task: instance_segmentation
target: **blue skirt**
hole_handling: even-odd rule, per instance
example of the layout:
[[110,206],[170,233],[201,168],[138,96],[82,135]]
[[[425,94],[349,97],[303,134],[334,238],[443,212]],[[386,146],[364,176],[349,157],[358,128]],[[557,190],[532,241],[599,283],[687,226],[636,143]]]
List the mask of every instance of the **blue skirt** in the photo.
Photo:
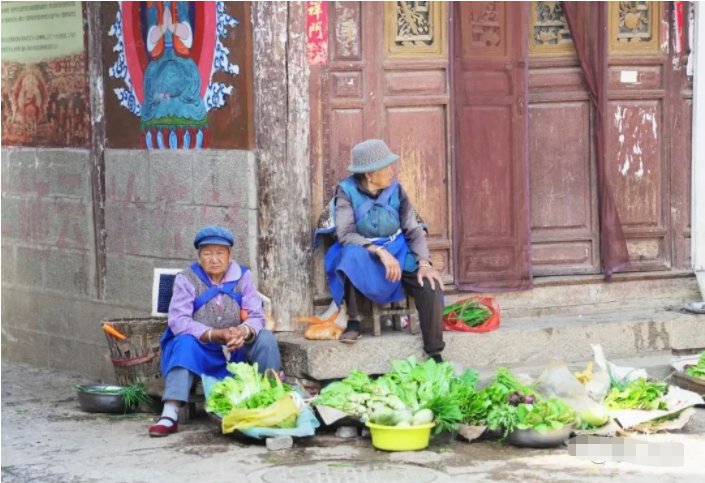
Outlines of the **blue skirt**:
[[215,343],[203,344],[191,335],[183,335],[175,336],[168,326],[160,340],[162,353],[160,364],[163,377],[174,367],[182,367],[199,376],[208,375],[221,379],[231,375],[226,368],[227,362],[245,362],[245,354],[243,350],[239,349],[231,354],[229,361],[226,361],[221,345]]
[[[325,262],[325,269],[331,294],[338,307],[343,302],[345,277],[367,298],[378,304],[386,304],[404,299],[404,292],[400,281],[391,282],[386,279],[384,266],[375,254],[370,253],[366,248],[360,245],[342,245],[337,242],[331,246],[326,255]],[[414,271],[417,267],[416,262],[409,249],[406,239],[400,235],[390,242],[388,238],[379,239],[373,243],[382,246],[397,259],[403,271]]]

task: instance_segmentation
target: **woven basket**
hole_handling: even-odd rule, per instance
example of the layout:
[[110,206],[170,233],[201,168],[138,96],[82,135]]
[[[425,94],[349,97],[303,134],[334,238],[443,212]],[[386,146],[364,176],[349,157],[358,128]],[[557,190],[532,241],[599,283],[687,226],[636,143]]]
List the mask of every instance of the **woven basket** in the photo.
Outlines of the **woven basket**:
[[136,318],[132,319],[114,319],[105,321],[128,338],[120,343],[110,336],[106,336],[110,349],[111,359],[118,384],[125,386],[135,383],[142,383],[146,386],[148,394],[157,395],[162,393],[163,383],[160,368],[161,350],[159,341],[167,325],[167,320],[163,318]]

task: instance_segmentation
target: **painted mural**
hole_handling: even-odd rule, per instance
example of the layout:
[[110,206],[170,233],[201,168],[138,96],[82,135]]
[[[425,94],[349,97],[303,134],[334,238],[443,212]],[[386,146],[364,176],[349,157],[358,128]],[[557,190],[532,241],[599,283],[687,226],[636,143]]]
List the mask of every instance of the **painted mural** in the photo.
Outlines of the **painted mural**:
[[[247,4],[239,2],[148,2],[122,2],[115,8],[108,32],[112,46],[110,50],[111,62],[107,63],[106,113],[108,145],[114,147],[157,149],[201,149],[211,147],[248,148],[251,141],[250,104],[251,54],[246,55],[251,45]],[[113,103],[120,105],[118,109],[111,109]]]
[[83,14],[80,2],[3,2],[2,7],[2,81],[1,93],[2,141],[3,146],[67,147],[88,147],[91,138],[86,59],[83,29]]

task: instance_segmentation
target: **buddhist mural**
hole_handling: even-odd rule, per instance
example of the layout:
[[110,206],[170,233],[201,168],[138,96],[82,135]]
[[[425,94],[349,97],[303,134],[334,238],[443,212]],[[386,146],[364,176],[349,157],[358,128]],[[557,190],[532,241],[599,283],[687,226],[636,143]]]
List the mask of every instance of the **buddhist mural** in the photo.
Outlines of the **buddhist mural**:
[[[104,45],[104,58],[112,56],[111,62],[106,62],[106,109],[108,145],[112,147],[158,149],[200,149],[209,147],[230,148],[248,148],[251,143],[251,89],[249,9],[248,4],[237,2],[121,2],[114,12],[108,33],[109,40]],[[113,13],[107,9],[105,17],[109,18]]]
[[2,104],[2,146],[67,147],[88,147],[91,137],[87,80],[86,52],[84,40],[82,7],[80,2],[2,2]]

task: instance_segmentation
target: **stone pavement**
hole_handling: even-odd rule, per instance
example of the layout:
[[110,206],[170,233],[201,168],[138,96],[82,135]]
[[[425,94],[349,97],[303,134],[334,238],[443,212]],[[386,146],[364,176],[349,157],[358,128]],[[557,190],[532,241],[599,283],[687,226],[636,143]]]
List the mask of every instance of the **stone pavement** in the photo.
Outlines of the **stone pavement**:
[[676,483],[702,481],[705,473],[705,409],[698,409],[694,418],[682,432],[637,437],[655,448],[657,443],[667,442],[683,454],[683,463],[673,467],[600,460],[593,461],[570,455],[567,447],[545,450],[515,448],[495,442],[466,443],[441,437],[432,441],[427,451],[391,453],[374,450],[367,438],[337,439],[332,432],[322,432],[314,438],[298,439],[290,450],[268,451],[262,442],[221,435],[217,426],[202,412],[175,435],[165,438],[150,438],[145,430],[154,417],[150,414],[113,415],[84,413],[78,408],[75,384],[97,382],[75,375],[2,362],[2,481],[7,483],[26,482],[181,482],[214,481],[281,482],[386,482],[544,481],[589,482],[607,481]]

